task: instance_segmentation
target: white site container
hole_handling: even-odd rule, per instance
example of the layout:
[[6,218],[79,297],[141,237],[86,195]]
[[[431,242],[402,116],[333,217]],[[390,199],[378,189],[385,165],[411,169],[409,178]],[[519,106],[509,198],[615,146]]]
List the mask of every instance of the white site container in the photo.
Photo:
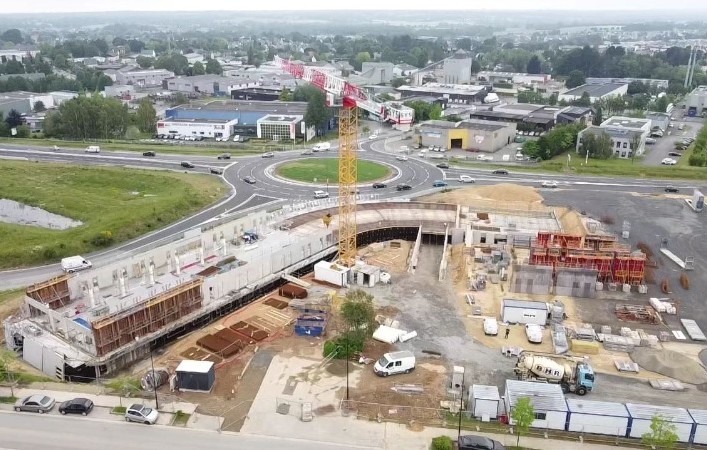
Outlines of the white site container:
[[570,412],[569,417],[567,431],[625,437],[630,423],[630,416],[624,404],[619,403],[596,401],[567,397],[567,404]]

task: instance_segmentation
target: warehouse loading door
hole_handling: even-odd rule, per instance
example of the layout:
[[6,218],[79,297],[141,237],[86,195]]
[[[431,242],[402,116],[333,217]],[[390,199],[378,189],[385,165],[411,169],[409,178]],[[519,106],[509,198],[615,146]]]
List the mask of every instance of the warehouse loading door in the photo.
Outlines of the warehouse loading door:
[[460,138],[458,139],[451,139],[451,143],[450,148],[455,149],[462,149],[462,145],[463,140]]

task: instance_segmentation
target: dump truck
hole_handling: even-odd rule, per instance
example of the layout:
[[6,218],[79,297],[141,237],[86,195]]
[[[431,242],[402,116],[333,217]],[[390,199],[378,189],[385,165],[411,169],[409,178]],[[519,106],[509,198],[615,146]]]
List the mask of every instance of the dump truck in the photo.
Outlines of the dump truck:
[[564,393],[572,392],[582,396],[590,392],[593,388],[595,377],[593,369],[589,363],[582,358],[578,357],[524,351],[519,354],[517,363],[514,371],[519,380],[559,384]]

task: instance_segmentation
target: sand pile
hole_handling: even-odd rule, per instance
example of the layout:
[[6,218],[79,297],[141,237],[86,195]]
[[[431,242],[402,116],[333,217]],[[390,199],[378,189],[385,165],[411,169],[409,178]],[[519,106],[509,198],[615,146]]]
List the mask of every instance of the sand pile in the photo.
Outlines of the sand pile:
[[432,202],[455,203],[465,205],[473,205],[486,202],[490,205],[502,208],[519,207],[523,209],[531,208],[546,209],[542,204],[543,198],[533,187],[504,183],[494,185],[473,187],[468,187],[457,189],[447,192],[442,192],[422,197],[418,200]]
[[698,384],[707,383],[707,372],[703,366],[697,361],[689,357],[675,351],[663,349],[638,348],[630,354],[631,359],[644,369],[654,372],[691,384]]

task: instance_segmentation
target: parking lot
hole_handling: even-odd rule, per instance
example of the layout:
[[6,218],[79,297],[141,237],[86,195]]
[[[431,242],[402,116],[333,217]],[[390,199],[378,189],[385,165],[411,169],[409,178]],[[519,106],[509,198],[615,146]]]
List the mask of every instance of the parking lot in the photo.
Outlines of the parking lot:
[[[691,121],[675,120],[673,127],[668,129],[662,138],[657,138],[655,144],[650,145],[646,145],[646,149],[643,160],[644,165],[660,165],[663,158],[671,158],[679,161],[679,157],[667,154],[671,152],[676,152],[675,144],[686,137],[694,137],[698,134],[702,127],[701,121]],[[683,123],[684,128],[682,131],[677,128]],[[683,152],[677,151],[677,153],[685,153]]]

